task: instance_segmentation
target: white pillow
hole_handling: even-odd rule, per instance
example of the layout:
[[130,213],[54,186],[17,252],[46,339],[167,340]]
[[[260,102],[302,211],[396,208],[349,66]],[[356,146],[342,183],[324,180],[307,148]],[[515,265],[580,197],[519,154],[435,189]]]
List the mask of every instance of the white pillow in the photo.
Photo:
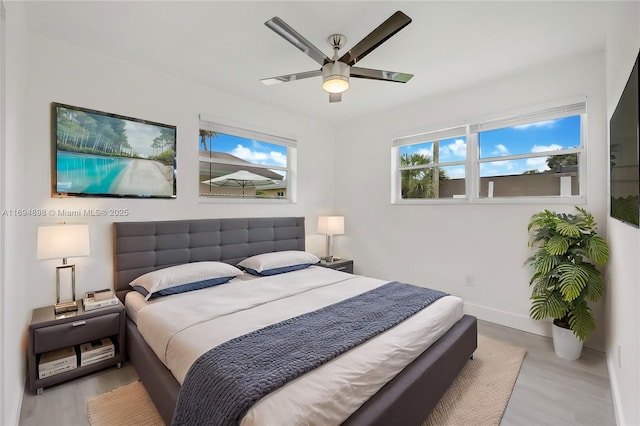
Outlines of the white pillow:
[[208,261],[206,262],[196,262],[179,265],[156,270],[143,275],[134,280],[129,284],[133,289],[143,294],[147,300],[153,296],[158,296],[174,294],[208,287],[224,283],[237,276],[242,274],[242,271],[230,264],[219,262]]
[[310,253],[303,251],[281,251],[279,252],[271,252],[253,256],[242,261],[237,265],[243,268],[249,273],[257,275],[273,275],[277,274],[305,268],[320,261],[318,257]]

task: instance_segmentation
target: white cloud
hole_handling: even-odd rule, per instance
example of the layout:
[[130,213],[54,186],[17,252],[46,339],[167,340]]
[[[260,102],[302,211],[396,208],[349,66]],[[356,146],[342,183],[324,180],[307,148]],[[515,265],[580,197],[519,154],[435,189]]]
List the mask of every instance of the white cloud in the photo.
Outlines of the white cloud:
[[553,127],[557,121],[558,120],[547,120],[543,121],[515,126],[513,127],[514,129],[523,130],[533,127],[537,128],[544,127]]
[[532,148],[531,152],[539,152],[552,151],[561,150],[564,148],[560,145],[556,144],[546,145],[536,145]]
[[491,153],[494,155],[509,155],[510,152],[506,146],[502,144],[498,144],[495,146],[495,150]]
[[430,149],[424,148],[419,149],[416,153],[423,156],[427,156],[432,159],[433,159],[433,148],[431,147]]
[[535,169],[541,172],[549,169],[546,162],[547,158],[545,157],[538,157],[534,158],[530,158],[526,160],[526,163],[530,170]]
[[448,154],[453,156],[462,157],[466,157],[466,142],[462,139],[457,139],[452,143],[448,144],[441,148],[443,156]]
[[463,167],[451,167],[446,169],[447,176],[451,179],[462,178],[466,177],[465,176],[465,168]]
[[242,159],[253,163],[269,165],[286,166],[286,155],[275,151],[265,152],[254,151],[240,144],[239,144],[229,153]]

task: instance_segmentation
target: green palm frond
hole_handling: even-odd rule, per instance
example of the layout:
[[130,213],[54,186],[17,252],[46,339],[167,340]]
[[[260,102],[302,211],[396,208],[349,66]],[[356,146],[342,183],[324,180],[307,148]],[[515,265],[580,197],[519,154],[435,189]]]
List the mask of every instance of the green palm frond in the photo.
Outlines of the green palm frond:
[[580,228],[576,225],[572,223],[564,222],[561,221],[556,224],[556,229],[559,234],[565,237],[579,238],[581,233]]
[[535,320],[540,320],[548,317],[551,318],[563,318],[566,314],[568,309],[568,305],[557,292],[551,291],[546,294],[538,296],[531,296],[532,304],[530,310],[530,317]]
[[605,240],[596,234],[597,225],[593,216],[584,209],[576,206],[577,214],[560,213],[544,210],[532,215],[527,229],[530,237],[529,246],[537,249],[524,263],[534,268],[533,274],[529,283],[531,290],[531,303],[530,316],[534,319],[552,318],[557,319],[568,316],[570,326],[576,336],[582,340],[586,339],[595,329],[595,322],[587,302],[597,302],[604,296],[605,282],[596,265],[604,266],[609,258],[609,249]]
[[572,306],[569,311],[569,324],[574,334],[583,342],[596,328],[594,319],[591,313],[591,310],[585,300],[580,300]]
[[585,249],[588,254],[588,257],[592,259],[595,262],[600,265],[604,265],[607,263],[609,256],[609,251],[608,246],[605,240],[598,236],[593,236],[593,237],[585,241]]
[[544,250],[546,250],[549,254],[554,255],[562,255],[566,253],[569,248],[569,241],[565,238],[559,235],[555,235],[548,240],[544,246]]
[[605,289],[605,284],[604,280],[602,276],[596,269],[593,265],[589,264],[585,264],[586,267],[593,270],[590,274],[589,279],[585,288],[585,295],[590,301],[595,302],[599,301],[604,295]]
[[555,224],[557,217],[555,213],[548,210],[544,210],[535,214],[531,217],[530,222],[528,226],[528,231],[534,228],[548,228]]
[[537,276],[536,280],[532,280],[532,291],[531,289],[532,296],[541,296],[545,295],[551,291],[556,291],[558,284],[557,278],[549,276],[545,274],[536,274],[533,276]]
[[579,297],[582,291],[585,287],[590,277],[590,270],[585,266],[581,264],[577,265],[570,262],[561,263],[556,269],[559,277],[560,290],[564,299],[569,302],[574,300]]
[[546,274],[550,273],[560,262],[561,258],[557,256],[552,255],[545,250],[540,250],[530,259],[532,260],[530,263],[534,268],[536,272]]
[[597,226],[594,216],[585,209],[577,206],[574,207],[581,213],[580,217],[581,221],[581,227],[585,229],[587,229],[591,231],[595,230]]

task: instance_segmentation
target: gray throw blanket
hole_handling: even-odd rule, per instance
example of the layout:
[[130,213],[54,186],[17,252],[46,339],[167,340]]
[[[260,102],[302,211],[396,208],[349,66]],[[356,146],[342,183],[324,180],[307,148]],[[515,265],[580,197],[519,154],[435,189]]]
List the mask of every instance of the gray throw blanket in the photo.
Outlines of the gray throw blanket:
[[172,425],[238,425],[251,406],[264,396],[300,376],[403,321],[446,294],[442,292],[397,282],[392,282],[367,292],[317,310],[266,327],[228,341],[203,354],[191,367],[180,390]]

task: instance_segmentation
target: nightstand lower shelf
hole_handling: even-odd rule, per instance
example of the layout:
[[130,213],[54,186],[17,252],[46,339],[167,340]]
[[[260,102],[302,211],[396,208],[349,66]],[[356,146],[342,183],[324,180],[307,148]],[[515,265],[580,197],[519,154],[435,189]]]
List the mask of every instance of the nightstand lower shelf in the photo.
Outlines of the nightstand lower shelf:
[[[125,360],[126,355],[125,344],[125,332],[126,314],[122,303],[85,312],[81,305],[77,312],[68,316],[56,318],[52,305],[35,309],[29,329],[28,352],[28,385],[30,390],[39,394],[43,394],[43,389],[114,365],[119,368]],[[46,377],[39,378],[39,365],[42,354],[68,347],[74,347],[76,356],[77,367]],[[113,345],[114,356],[88,365],[81,366],[81,357],[79,348],[81,344],[98,340],[108,337]]]
[[120,369],[125,359],[124,354],[116,349],[116,353],[115,357],[86,366],[79,366],[72,370],[64,372],[48,377],[41,379],[36,378],[34,382],[34,387],[30,389],[39,395],[43,394],[43,389],[48,387],[80,377],[103,369],[115,365]]

